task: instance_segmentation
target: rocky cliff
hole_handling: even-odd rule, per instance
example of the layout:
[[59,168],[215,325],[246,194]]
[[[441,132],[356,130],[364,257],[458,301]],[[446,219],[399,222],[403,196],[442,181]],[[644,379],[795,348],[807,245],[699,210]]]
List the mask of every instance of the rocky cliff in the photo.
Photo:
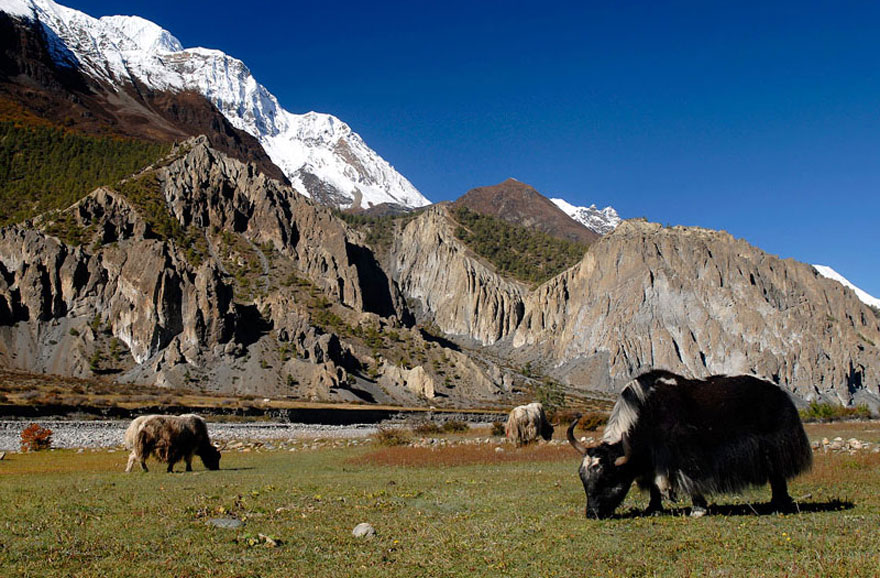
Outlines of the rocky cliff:
[[455,214],[442,204],[407,217],[377,217],[371,231],[354,229],[334,213],[260,172],[256,166],[230,158],[199,138],[184,143],[161,162],[111,187],[99,188],[73,206],[0,230],[0,366],[83,377],[106,375],[115,380],[220,392],[337,401],[470,406],[485,403],[511,403],[544,390],[578,396],[591,391],[614,392],[639,371],[660,367],[699,377],[717,373],[752,373],[769,378],[804,398],[877,405],[880,394],[880,318],[852,292],[803,263],[779,259],[722,232],[628,221],[589,247],[580,262],[537,287],[510,280],[456,237]]
[[406,226],[395,240],[391,266],[394,278],[408,299],[414,301],[425,314],[424,318],[434,322],[443,332],[466,338],[482,345],[492,344],[512,332],[518,326],[523,314],[523,301],[527,290],[525,286],[501,277],[486,263],[455,238],[447,204],[430,208]]
[[875,312],[859,301],[851,291],[818,275],[810,265],[771,256],[726,233],[696,228],[670,227],[630,220],[590,247],[580,264],[530,291],[499,277],[455,239],[449,215],[440,208],[427,212],[409,224],[396,247],[393,275],[407,297],[421,306],[421,316],[466,343],[470,340],[492,346],[485,350],[514,366],[536,368],[573,388],[615,391],[640,371],[660,367],[690,375],[752,373],[771,379],[807,399],[825,399],[844,403],[863,402],[877,408],[880,391],[880,323]]
[[411,317],[399,292],[360,237],[329,211],[248,165],[217,152],[202,138],[187,142],[161,163],[111,188],[100,188],[68,209],[0,231],[0,364],[13,368],[78,376],[109,375],[118,380],[213,391],[346,401],[405,403],[491,399],[504,390],[470,357],[427,340],[410,324]]

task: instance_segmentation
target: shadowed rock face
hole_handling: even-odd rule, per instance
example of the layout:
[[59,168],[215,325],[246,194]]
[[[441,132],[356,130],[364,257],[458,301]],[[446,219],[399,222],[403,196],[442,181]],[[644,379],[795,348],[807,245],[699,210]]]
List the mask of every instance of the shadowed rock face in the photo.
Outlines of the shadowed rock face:
[[806,398],[823,397],[846,403],[866,393],[874,402],[880,394],[880,319],[850,291],[818,275],[810,265],[769,255],[722,232],[629,221],[593,245],[579,264],[531,291],[498,276],[456,240],[441,207],[425,213],[409,223],[395,248],[392,274],[405,294],[420,305],[423,315],[448,333],[491,346],[495,353],[516,362],[534,361],[553,376],[578,389],[617,390],[636,374],[651,368],[663,368],[692,376],[751,373],[765,376]]

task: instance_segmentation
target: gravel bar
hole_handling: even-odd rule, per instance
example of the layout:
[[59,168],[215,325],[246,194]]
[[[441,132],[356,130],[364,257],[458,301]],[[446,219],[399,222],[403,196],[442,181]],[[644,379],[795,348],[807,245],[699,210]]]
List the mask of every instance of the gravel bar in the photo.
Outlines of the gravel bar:
[[[35,420],[31,422],[9,420],[0,422],[0,451],[11,451],[20,449],[20,433],[30,423],[37,423],[52,430],[52,448],[109,448],[122,446],[124,433],[131,420],[117,421],[79,421]],[[261,440],[328,439],[348,439],[363,438],[373,435],[378,431],[375,424],[348,425],[344,426],[283,423],[208,423],[208,428],[212,440],[223,442]]]

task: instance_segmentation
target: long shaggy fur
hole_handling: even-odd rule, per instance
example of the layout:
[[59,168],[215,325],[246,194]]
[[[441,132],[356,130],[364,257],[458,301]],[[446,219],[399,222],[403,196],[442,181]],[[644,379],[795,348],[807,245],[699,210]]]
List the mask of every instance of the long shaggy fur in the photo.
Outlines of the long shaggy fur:
[[644,455],[658,476],[669,479],[673,492],[709,494],[735,492],[747,487],[767,484],[774,474],[788,480],[811,468],[812,452],[797,411],[787,394],[775,385],[751,376],[713,376],[704,381],[690,380],[664,372],[655,371],[639,377],[636,381],[645,392],[644,401],[621,396],[620,403],[632,404],[637,417],[621,435],[626,455]]
[[505,432],[507,439],[513,442],[518,447],[536,441],[540,436],[547,440],[551,439],[554,429],[547,419],[542,404],[534,402],[527,405],[515,407],[510,413],[505,426]]
[[186,414],[181,416],[159,415],[141,416],[132,421],[124,436],[125,446],[131,451],[125,472],[130,472],[137,461],[143,470],[147,472],[146,459],[152,454],[159,460],[168,464],[167,471],[171,472],[175,463],[181,460],[185,461],[187,471],[191,471],[191,462],[194,455],[198,455],[208,469],[219,469],[220,452],[211,444],[204,418],[194,414]]
[[750,376],[713,376],[703,380],[691,380],[663,370],[655,370],[637,377],[623,389],[612,411],[601,444],[591,449],[571,444],[585,456],[580,471],[588,499],[588,514],[608,515],[621,500],[633,478],[652,493],[650,510],[660,508],[660,496],[690,495],[696,506],[704,504],[704,495],[733,492],[770,482],[774,501],[784,505],[789,499],[785,481],[809,469],[812,463],[812,452],[795,406],[784,391],[772,383]]

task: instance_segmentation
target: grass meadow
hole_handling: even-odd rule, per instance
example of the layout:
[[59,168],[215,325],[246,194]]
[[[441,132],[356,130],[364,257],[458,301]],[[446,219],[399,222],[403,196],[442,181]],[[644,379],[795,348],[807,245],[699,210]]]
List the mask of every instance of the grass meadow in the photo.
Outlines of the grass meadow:
[[[790,489],[803,511],[784,515],[765,512],[769,488],[715,498],[709,516],[694,520],[686,516],[690,503],[671,504],[669,513],[648,518],[636,515],[648,498],[632,490],[616,519],[594,521],[583,517],[584,495],[577,473],[578,455],[569,447],[549,445],[499,452],[490,444],[435,449],[373,446],[295,451],[226,452],[219,472],[206,471],[196,459],[195,472],[167,474],[155,461],[149,473],[124,474],[125,452],[60,450],[8,455],[0,463],[0,575],[7,576],[805,576],[880,576],[880,453],[817,453],[813,472],[794,481]],[[838,436],[880,443],[880,424],[875,422],[807,426],[811,439]],[[356,539],[351,531],[359,522],[372,523],[376,536]],[[238,529],[218,528],[205,522],[220,517],[244,521]]]

